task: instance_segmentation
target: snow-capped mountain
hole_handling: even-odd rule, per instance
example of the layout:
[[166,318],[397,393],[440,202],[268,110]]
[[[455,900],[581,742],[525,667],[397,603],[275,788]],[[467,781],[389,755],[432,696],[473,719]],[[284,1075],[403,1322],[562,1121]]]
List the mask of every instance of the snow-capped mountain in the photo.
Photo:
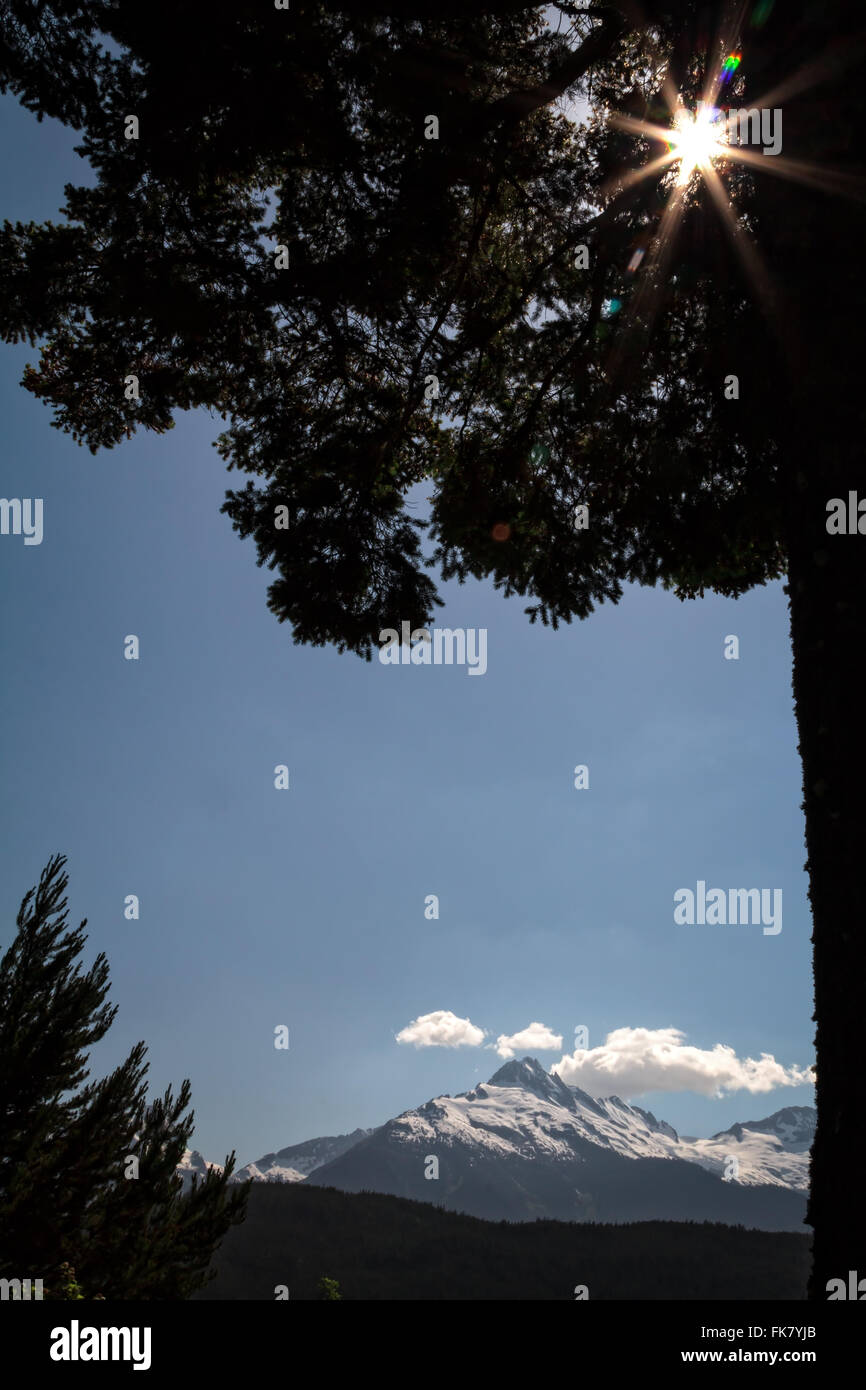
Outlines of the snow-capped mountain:
[[223,1172],[223,1166],[206,1160],[197,1150],[186,1149],[181,1161],[176,1167],[176,1172],[181,1176],[183,1184],[182,1190],[186,1192],[191,1188],[193,1176],[197,1176],[200,1180],[204,1180],[208,1169],[214,1169],[219,1172]]
[[[270,1182],[298,1182],[304,1180],[319,1167],[339,1157],[355,1144],[374,1132],[369,1129],[358,1129],[347,1135],[325,1136],[287,1147],[275,1153],[270,1153],[234,1172],[229,1180],[230,1184],[248,1180]],[[196,1150],[187,1149],[175,1170],[182,1177],[184,1193],[190,1189],[194,1174],[203,1179],[208,1168],[223,1172],[223,1165],[208,1161]]]
[[[775,1229],[802,1229],[810,1112],[801,1106],[721,1133],[708,1140],[684,1141],[665,1123],[614,1096],[600,1101],[567,1084],[529,1057],[508,1062],[487,1082],[459,1096],[441,1096],[384,1124],[336,1159],[317,1168],[307,1182],[351,1191],[372,1190],[425,1200],[490,1219],[641,1220],[714,1220]],[[736,1178],[722,1180],[732,1156],[738,1159]]]
[[809,1152],[814,1139],[816,1124],[816,1111],[811,1107],[785,1107],[765,1119],[738,1123],[710,1138],[679,1142],[678,1152],[716,1173],[722,1173],[730,1167],[730,1158],[736,1158],[738,1162],[737,1180],[741,1183],[776,1185],[807,1193],[809,1184]]
[[[304,1182],[354,1191],[366,1189],[417,1198],[492,1219],[636,1220],[641,1219],[716,1220],[774,1229],[800,1229],[805,1208],[810,1148],[815,1132],[815,1110],[809,1107],[787,1107],[764,1119],[739,1123],[706,1139],[686,1139],[652,1113],[615,1096],[597,1100],[527,1057],[506,1062],[490,1080],[461,1095],[437,1097],[376,1129],[314,1139],[270,1153],[240,1169],[230,1181]],[[180,1167],[186,1190],[193,1174],[212,1166],[196,1151],[187,1151]]]
[[287,1147],[275,1153],[270,1153],[240,1169],[230,1181],[244,1181],[248,1179],[272,1182],[301,1182],[315,1170],[339,1157],[360,1141],[372,1133],[370,1129],[357,1129],[349,1135],[327,1136],[318,1138]]
[[[815,1134],[815,1110],[808,1107],[788,1107],[763,1120],[738,1123],[708,1139],[683,1140],[670,1125],[637,1106],[630,1106],[616,1096],[596,1100],[578,1088],[566,1085],[531,1058],[506,1063],[487,1085],[527,1092],[568,1110],[571,1118],[560,1131],[558,1153],[564,1153],[568,1133],[581,1136],[627,1157],[673,1157],[693,1162],[721,1176],[731,1167],[729,1159],[737,1158],[737,1182],[748,1185],[771,1184],[807,1192],[809,1153]],[[541,1112],[526,1116],[526,1103],[518,1096],[505,1097],[481,1087],[451,1102],[465,1115],[470,1107],[475,1125],[505,1105],[519,1118],[528,1139],[531,1129],[544,1129],[547,1116]],[[546,1141],[539,1134],[538,1141],[543,1151]]]

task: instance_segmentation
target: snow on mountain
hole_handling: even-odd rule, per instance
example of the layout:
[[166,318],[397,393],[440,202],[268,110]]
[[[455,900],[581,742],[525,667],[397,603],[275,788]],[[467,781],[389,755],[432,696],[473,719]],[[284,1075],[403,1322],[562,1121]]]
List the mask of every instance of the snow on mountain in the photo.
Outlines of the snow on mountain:
[[[815,1109],[789,1106],[761,1120],[746,1121],[705,1139],[681,1138],[669,1124],[616,1096],[598,1100],[546,1070],[532,1057],[507,1061],[488,1081],[461,1095],[437,1097],[375,1129],[318,1138],[270,1153],[240,1169],[230,1181],[310,1182],[355,1191],[369,1189],[435,1201],[483,1216],[521,1220],[550,1215],[569,1220],[687,1219],[740,1221],[773,1229],[796,1229],[802,1220],[802,1199],[808,1188],[809,1151],[815,1132]],[[179,1168],[187,1188],[193,1172],[204,1173],[208,1165],[197,1151],[187,1151]],[[427,1157],[438,1158],[440,1182],[425,1181]]]
[[176,1172],[182,1177],[184,1192],[188,1191],[192,1184],[192,1179],[194,1175],[198,1176],[199,1180],[203,1181],[208,1169],[214,1169],[221,1173],[223,1169],[222,1165],[205,1160],[197,1150],[186,1149],[181,1161],[176,1167]]
[[[807,1192],[809,1154],[815,1131],[815,1111],[810,1107],[788,1107],[763,1120],[742,1122],[705,1140],[682,1141],[672,1127],[638,1106],[630,1106],[616,1096],[598,1100],[547,1072],[532,1058],[507,1062],[484,1087],[449,1100],[437,1125],[442,1133],[458,1134],[463,1123],[471,1123],[476,1141],[493,1144],[500,1152],[507,1146],[505,1113],[518,1134],[513,1151],[566,1155],[577,1136],[631,1158],[676,1158],[693,1162],[720,1176],[730,1169],[730,1157],[737,1158],[737,1181],[747,1185],[771,1184]],[[402,1117],[420,1136],[426,1129],[410,1118]],[[567,1118],[550,1110],[567,1110]]]
[[793,1106],[781,1109],[763,1120],[745,1121],[721,1133],[735,1133],[740,1129],[752,1132],[760,1132],[777,1139],[791,1153],[808,1153],[814,1139],[816,1127],[816,1110],[812,1107]]
[[[270,1182],[301,1182],[319,1167],[339,1157],[355,1144],[372,1133],[370,1129],[358,1129],[348,1135],[326,1136],[303,1142],[266,1155],[234,1172],[229,1180],[230,1184],[248,1180]],[[194,1173],[203,1179],[207,1169],[212,1168],[222,1173],[224,1166],[205,1160],[198,1151],[187,1149],[176,1171],[183,1178],[183,1192],[189,1191]]]
[[677,1136],[667,1125],[663,1133],[652,1115],[637,1112],[616,1096],[597,1101],[578,1088],[568,1086],[555,1074],[548,1073],[534,1058],[507,1061],[488,1082],[460,1096],[438,1098],[391,1121],[398,1135],[402,1130],[406,1141],[469,1141],[481,1152],[526,1157],[573,1158],[575,1140],[589,1142],[631,1158],[644,1157],[671,1158],[671,1135]]
[[730,1158],[736,1158],[738,1162],[737,1180],[742,1183],[776,1185],[806,1192],[809,1185],[809,1152],[815,1135],[816,1113],[812,1107],[787,1107],[762,1120],[738,1123],[708,1139],[697,1139],[687,1145],[681,1142],[679,1148],[681,1155],[720,1175],[730,1168]]
[[[682,1141],[669,1124],[615,1096],[597,1100],[527,1057],[508,1061],[488,1081],[459,1096],[442,1095],[387,1122],[335,1160],[316,1169],[308,1181],[349,1191],[374,1190],[430,1201],[492,1219],[640,1220],[653,1219],[719,1220],[774,1229],[799,1229],[803,1217],[808,1157],[810,1111],[800,1107],[720,1133],[707,1140]],[[730,1157],[738,1158],[736,1181],[719,1181],[730,1175]]]
[[348,1135],[326,1136],[303,1142],[266,1155],[247,1165],[231,1177],[231,1182],[248,1180],[275,1182],[297,1182],[305,1180],[313,1171],[339,1157],[354,1145],[373,1132],[368,1129],[357,1129]]

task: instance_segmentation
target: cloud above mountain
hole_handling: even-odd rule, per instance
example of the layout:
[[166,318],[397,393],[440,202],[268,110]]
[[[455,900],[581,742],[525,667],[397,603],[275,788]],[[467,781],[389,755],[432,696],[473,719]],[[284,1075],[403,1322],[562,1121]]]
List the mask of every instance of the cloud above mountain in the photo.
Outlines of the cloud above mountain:
[[607,1097],[613,1094],[631,1098],[656,1091],[693,1091],[703,1095],[720,1097],[727,1092],[742,1090],[754,1093],[768,1092],[778,1087],[814,1083],[814,1074],[810,1068],[785,1067],[770,1054],[762,1053],[759,1059],[738,1057],[732,1047],[719,1043],[707,1050],[684,1043],[685,1033],[675,1028],[652,1029],[624,1027],[611,1031],[600,1046],[567,1054],[550,1069],[567,1084],[577,1086],[594,1097]]
[[451,1011],[439,1010],[418,1017],[396,1035],[396,1043],[417,1047],[445,1047],[480,1046],[486,1035],[485,1031],[473,1025],[468,1018],[459,1018]]
[[553,1033],[546,1025],[538,1022],[531,1022],[526,1028],[511,1035],[499,1035],[495,1044],[489,1044],[502,1059],[509,1059],[519,1053],[555,1050],[562,1047],[562,1035]]

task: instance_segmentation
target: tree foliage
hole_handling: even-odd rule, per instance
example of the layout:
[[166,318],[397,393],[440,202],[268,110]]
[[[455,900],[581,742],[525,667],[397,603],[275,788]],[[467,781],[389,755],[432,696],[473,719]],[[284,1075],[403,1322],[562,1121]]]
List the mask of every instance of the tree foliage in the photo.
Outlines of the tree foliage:
[[176,1170],[193,1130],[189,1081],[147,1104],[145,1043],[135,1044],[126,1060],[100,1081],[88,1081],[87,1051],[107,1034],[117,1010],[105,1002],[109,986],[108,962],[102,952],[85,973],[78,961],[86,941],[84,920],[76,930],[67,926],[65,858],[54,856],[21,904],[16,935],[0,961],[0,1276],[43,1278],[46,1298],[184,1299],[207,1281],[212,1254],[229,1226],[243,1218],[248,1184],[226,1192],[235,1154],[229,1156],[222,1174],[213,1170],[183,1198]]
[[588,1285],[590,1300],[727,1300],[739,1304],[763,1300],[803,1300],[808,1276],[810,1240],[805,1233],[757,1230],[749,1226],[689,1221],[590,1222],[482,1220],[435,1204],[371,1192],[352,1193],[300,1183],[255,1183],[251,1192],[247,1220],[228,1234],[216,1257],[217,1277],[194,1299],[273,1302],[275,1286],[289,1284],[292,1302],[317,1301],[322,1297],[315,1272],[326,1267],[341,1285],[343,1301],[522,1301],[575,1300],[575,1284]]

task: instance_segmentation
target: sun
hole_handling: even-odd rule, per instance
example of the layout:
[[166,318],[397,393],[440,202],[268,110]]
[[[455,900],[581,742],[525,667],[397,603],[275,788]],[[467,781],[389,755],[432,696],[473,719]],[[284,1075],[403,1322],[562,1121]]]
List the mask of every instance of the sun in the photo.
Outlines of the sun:
[[[614,346],[604,370],[611,380],[628,354],[629,334],[648,332],[662,303],[677,240],[677,230],[687,210],[703,213],[697,197],[701,184],[711,200],[755,293],[769,314],[775,303],[771,277],[746,222],[740,216],[725,177],[736,166],[749,171],[767,170],[810,187],[863,201],[863,176],[785,157],[766,159],[779,151],[753,148],[741,141],[743,117],[776,108],[787,94],[804,90],[831,72],[829,57],[803,69],[772,90],[751,97],[746,112],[731,109],[731,103],[715,106],[724,88],[727,96],[740,97],[744,88],[739,69],[744,54],[737,48],[708,70],[695,111],[685,108],[683,92],[676,93],[671,77],[665,77],[659,95],[636,92],[645,99],[645,112],[669,118],[664,124],[624,112],[608,112],[611,127],[634,136],[644,144],[662,145],[665,152],[645,158],[633,169],[618,169],[601,190],[610,195],[604,215],[615,210],[620,199],[628,200],[633,186],[658,176],[666,196],[653,232],[644,226],[630,246],[631,256],[624,270],[625,298],[605,301],[617,316],[620,343]],[[719,43],[720,54],[727,45]]]
[[681,187],[687,184],[696,168],[705,174],[712,168],[713,161],[729,154],[726,122],[718,120],[719,113],[713,108],[701,103],[694,115],[682,106],[675,114],[673,127],[666,133],[666,141],[671,158],[680,164],[676,185]]

